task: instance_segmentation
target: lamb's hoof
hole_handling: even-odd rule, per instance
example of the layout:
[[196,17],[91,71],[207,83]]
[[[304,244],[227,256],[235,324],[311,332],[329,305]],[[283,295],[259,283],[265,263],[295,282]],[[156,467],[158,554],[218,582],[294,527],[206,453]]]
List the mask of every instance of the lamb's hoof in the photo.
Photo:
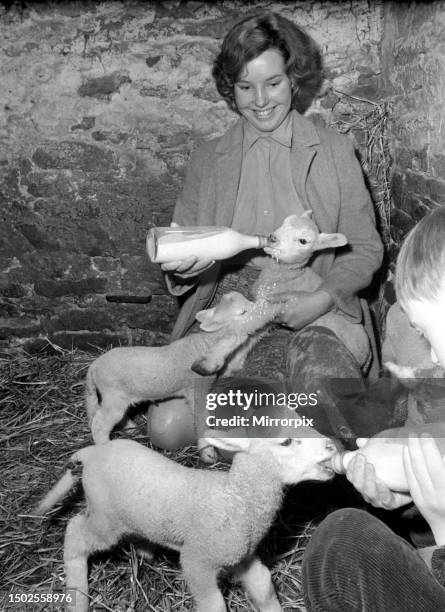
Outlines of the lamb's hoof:
[[146,560],[146,561],[150,561],[154,559],[154,555],[153,551],[145,547],[138,547],[138,552],[142,558]]
[[132,420],[131,419],[127,419],[124,424],[122,428],[126,431],[132,430],[136,430],[138,429],[138,425]]
[[[211,446],[206,443],[206,445],[199,449],[200,455],[200,459],[202,463],[210,465],[216,463],[218,460],[218,452],[215,447]],[[199,441],[197,446],[200,447]]]

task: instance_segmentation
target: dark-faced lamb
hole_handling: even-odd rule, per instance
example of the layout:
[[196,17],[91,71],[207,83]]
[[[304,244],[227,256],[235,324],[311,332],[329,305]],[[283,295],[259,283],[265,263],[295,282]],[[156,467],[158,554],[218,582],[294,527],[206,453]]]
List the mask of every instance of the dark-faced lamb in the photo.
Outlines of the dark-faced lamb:
[[[269,529],[282,501],[283,487],[310,479],[325,481],[333,476],[329,460],[336,450],[331,440],[304,426],[304,432],[295,431],[298,438],[280,438],[258,439],[251,438],[209,439],[209,443],[222,449],[236,452],[230,471],[206,470],[185,467],[132,440],[118,439],[102,445],[89,446],[71,456],[72,466],[41,502],[36,511],[40,515],[45,513],[64,497],[81,477],[87,504],[86,511],[71,518],[67,525],[64,547],[64,560],[67,588],[76,590],[75,602],[67,609],[73,612],[87,612],[89,603],[87,567],[88,557],[95,551],[107,550],[128,535],[179,551],[183,573],[196,605],[196,612],[225,612],[227,607],[217,584],[218,576],[223,569],[231,570],[235,579],[241,582],[258,612],[278,612],[282,610],[271,581],[270,573],[256,555],[256,548]],[[83,469],[82,477],[76,467],[79,463]]]

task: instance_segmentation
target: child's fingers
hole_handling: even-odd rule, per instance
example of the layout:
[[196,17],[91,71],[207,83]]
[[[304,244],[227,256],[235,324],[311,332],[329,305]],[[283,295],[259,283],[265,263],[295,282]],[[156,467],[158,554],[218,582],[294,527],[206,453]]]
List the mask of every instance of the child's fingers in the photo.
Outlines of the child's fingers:
[[409,452],[408,446],[404,446],[403,451],[403,460],[405,472],[410,493],[416,503],[422,497],[422,493],[419,486],[411,461],[410,450]]
[[421,444],[420,438],[416,435],[409,435],[407,445],[409,457],[409,464],[412,472],[419,486],[425,488],[431,486],[431,480],[424,454],[424,450]]
[[410,490],[413,496],[427,500],[435,498],[438,490],[445,490],[445,467],[440,452],[434,439],[429,436],[422,436],[421,438],[411,435],[408,440],[408,444],[403,451],[403,457],[405,469]]
[[443,465],[442,456],[436,441],[432,436],[423,433],[420,437],[419,441],[428,470],[432,478],[437,479],[443,479],[443,484],[445,484],[445,472],[442,468]]
[[358,438],[356,439],[356,443],[358,447],[358,448],[362,448],[369,440],[369,438]]
[[429,436],[422,434],[419,441],[422,450],[425,463],[429,476],[433,493],[437,493],[437,491],[445,491],[445,469],[441,453],[436,441],[432,436]]
[[374,466],[367,461],[363,455],[357,454],[350,463],[347,470],[347,478],[361,494],[367,503],[376,503],[378,495]]

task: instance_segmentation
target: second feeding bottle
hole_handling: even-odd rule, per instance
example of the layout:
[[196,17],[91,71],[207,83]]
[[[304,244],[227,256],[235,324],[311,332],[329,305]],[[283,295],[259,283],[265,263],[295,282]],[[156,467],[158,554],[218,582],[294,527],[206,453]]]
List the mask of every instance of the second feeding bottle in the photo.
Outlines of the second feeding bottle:
[[331,466],[337,474],[345,474],[349,464],[357,454],[365,455],[366,461],[373,465],[377,477],[386,483],[389,488],[396,492],[408,492],[409,488],[405,473],[403,458],[403,447],[407,445],[410,432],[420,435],[424,432],[434,437],[442,455],[445,456],[445,423],[432,423],[424,425],[398,428],[383,431],[369,439],[364,446],[354,451],[348,451],[334,455],[331,460]]

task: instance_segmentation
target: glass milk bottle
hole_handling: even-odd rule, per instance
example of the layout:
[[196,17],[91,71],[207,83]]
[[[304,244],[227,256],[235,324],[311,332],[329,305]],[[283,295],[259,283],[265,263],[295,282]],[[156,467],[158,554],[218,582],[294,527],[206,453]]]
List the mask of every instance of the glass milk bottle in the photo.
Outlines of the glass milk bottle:
[[347,468],[353,457],[359,454],[364,455],[367,461],[374,466],[376,476],[386,483],[391,490],[399,492],[408,492],[408,486],[403,463],[403,448],[407,443],[410,432],[420,435],[426,433],[434,437],[441,453],[445,456],[445,423],[432,423],[423,425],[408,427],[404,427],[386,430],[369,439],[363,447],[354,451],[348,451],[334,455],[331,460],[332,467],[336,473],[342,474],[346,473]]
[[166,263],[194,256],[200,259],[223,260],[231,257],[244,250],[252,248],[259,249],[269,245],[273,242],[274,238],[260,235],[246,235],[227,227],[217,226],[202,227],[198,226],[187,226],[183,227],[155,227],[149,230],[146,243],[148,255],[151,261],[155,263]]

